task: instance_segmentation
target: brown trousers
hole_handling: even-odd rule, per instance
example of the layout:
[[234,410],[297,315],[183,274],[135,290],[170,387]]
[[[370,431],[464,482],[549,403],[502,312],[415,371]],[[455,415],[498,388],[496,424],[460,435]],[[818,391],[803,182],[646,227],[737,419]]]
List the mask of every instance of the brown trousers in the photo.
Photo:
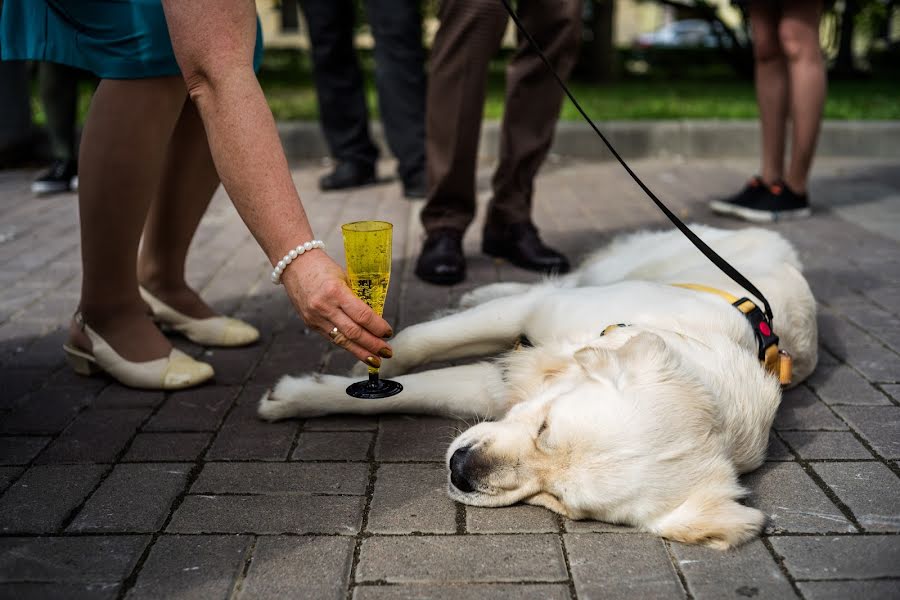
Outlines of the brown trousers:
[[[443,227],[464,231],[474,218],[476,207],[475,174],[489,63],[499,48],[509,18],[500,0],[443,0],[438,13],[440,24],[431,51],[426,114],[426,152],[428,183],[427,202],[420,216],[427,233]],[[537,54],[520,34],[517,49],[507,68],[505,109],[502,125],[498,164],[492,181],[493,195],[488,209],[487,224],[497,226],[530,221],[534,178],[550,148],[564,93]],[[517,10],[525,27],[538,43],[561,76],[567,79],[576,61],[581,31],[581,0],[518,0]]]

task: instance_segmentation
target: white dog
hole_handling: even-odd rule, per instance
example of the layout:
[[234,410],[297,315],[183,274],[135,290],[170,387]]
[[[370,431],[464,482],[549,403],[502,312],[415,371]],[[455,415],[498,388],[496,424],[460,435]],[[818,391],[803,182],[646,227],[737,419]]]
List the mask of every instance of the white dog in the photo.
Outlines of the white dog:
[[[394,357],[382,367],[382,375],[403,383],[404,392],[384,400],[361,400],[345,395],[345,387],[358,378],[321,375],[283,378],[261,401],[258,414],[268,420],[338,413],[412,412],[500,419],[478,424],[461,434],[448,448],[449,494],[456,500],[476,506],[506,506],[520,501],[545,507],[573,519],[593,519],[630,525],[675,540],[726,549],[754,537],[766,519],[760,511],[736,502],[747,493],[738,483],[738,475],[759,467],[764,460],[770,428],[782,395],[778,380],[761,366],[752,328],[743,314],[718,295],[670,285],[678,283],[704,284],[740,297],[749,295],[717,269],[678,232],[629,234],[589,257],[575,273],[539,285],[500,283],[477,289],[462,299],[463,311],[406,328],[393,339]],[[817,358],[816,305],[792,246],[778,234],[759,229],[728,231],[694,225],[694,230],[759,288],[771,304],[781,348],[793,354],[795,384],[813,372]],[[499,360],[401,375],[422,364],[506,352]],[[523,334],[534,347],[509,351]]]

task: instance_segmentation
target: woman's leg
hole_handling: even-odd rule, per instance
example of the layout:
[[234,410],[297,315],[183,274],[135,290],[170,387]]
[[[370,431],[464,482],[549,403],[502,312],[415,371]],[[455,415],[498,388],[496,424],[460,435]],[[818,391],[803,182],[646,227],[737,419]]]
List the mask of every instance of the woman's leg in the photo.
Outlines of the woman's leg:
[[185,282],[185,261],[194,234],[219,183],[219,178],[211,157],[203,124],[194,104],[186,101],[172,136],[157,196],[151,207],[146,222],[138,262],[138,279],[140,284],[165,303],[190,317],[203,318],[214,316],[214,312]]
[[789,81],[786,60],[779,41],[778,28],[781,8],[778,3],[762,0],[751,0],[749,7],[755,66],[755,85],[760,117],[762,150],[760,175],[767,184],[775,183],[783,178]]
[[[133,361],[147,361],[169,355],[171,345],[148,316],[146,305],[139,296],[136,268],[139,241],[151,202],[157,196],[170,140],[186,98],[184,83],[180,76],[135,80],[102,80],[94,96],[80,146],[79,196],[83,273],[80,309],[87,323],[125,359]],[[73,323],[70,342],[88,351],[92,348],[87,336]]]
[[805,193],[822,117],[826,91],[825,65],[819,42],[819,25],[823,10],[823,0],[794,0],[785,3],[778,29],[780,43],[786,57],[790,82],[790,110],[792,125],[792,135],[791,156],[784,180],[790,189],[799,194]]

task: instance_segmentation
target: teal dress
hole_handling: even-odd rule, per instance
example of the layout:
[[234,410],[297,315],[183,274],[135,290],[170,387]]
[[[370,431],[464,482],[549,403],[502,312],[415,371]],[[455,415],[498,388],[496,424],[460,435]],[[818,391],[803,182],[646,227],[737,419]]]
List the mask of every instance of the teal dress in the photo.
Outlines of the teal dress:
[[[180,70],[176,62],[160,0],[0,0],[2,7],[0,18],[0,59],[5,60],[33,60],[59,63],[87,70],[101,78],[116,79],[134,79],[180,75]],[[262,34],[258,19],[254,54],[254,69],[258,69],[262,59]]]

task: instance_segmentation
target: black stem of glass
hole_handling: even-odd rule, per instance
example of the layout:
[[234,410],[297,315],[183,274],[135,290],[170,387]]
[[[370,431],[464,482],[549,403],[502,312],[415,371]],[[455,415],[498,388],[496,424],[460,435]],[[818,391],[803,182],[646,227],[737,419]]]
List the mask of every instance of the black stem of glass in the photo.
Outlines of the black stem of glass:
[[397,394],[403,390],[402,384],[394,381],[381,379],[377,372],[371,372],[368,379],[369,380],[356,382],[352,384],[346,389],[346,393],[352,397],[364,399],[377,399],[389,397]]

